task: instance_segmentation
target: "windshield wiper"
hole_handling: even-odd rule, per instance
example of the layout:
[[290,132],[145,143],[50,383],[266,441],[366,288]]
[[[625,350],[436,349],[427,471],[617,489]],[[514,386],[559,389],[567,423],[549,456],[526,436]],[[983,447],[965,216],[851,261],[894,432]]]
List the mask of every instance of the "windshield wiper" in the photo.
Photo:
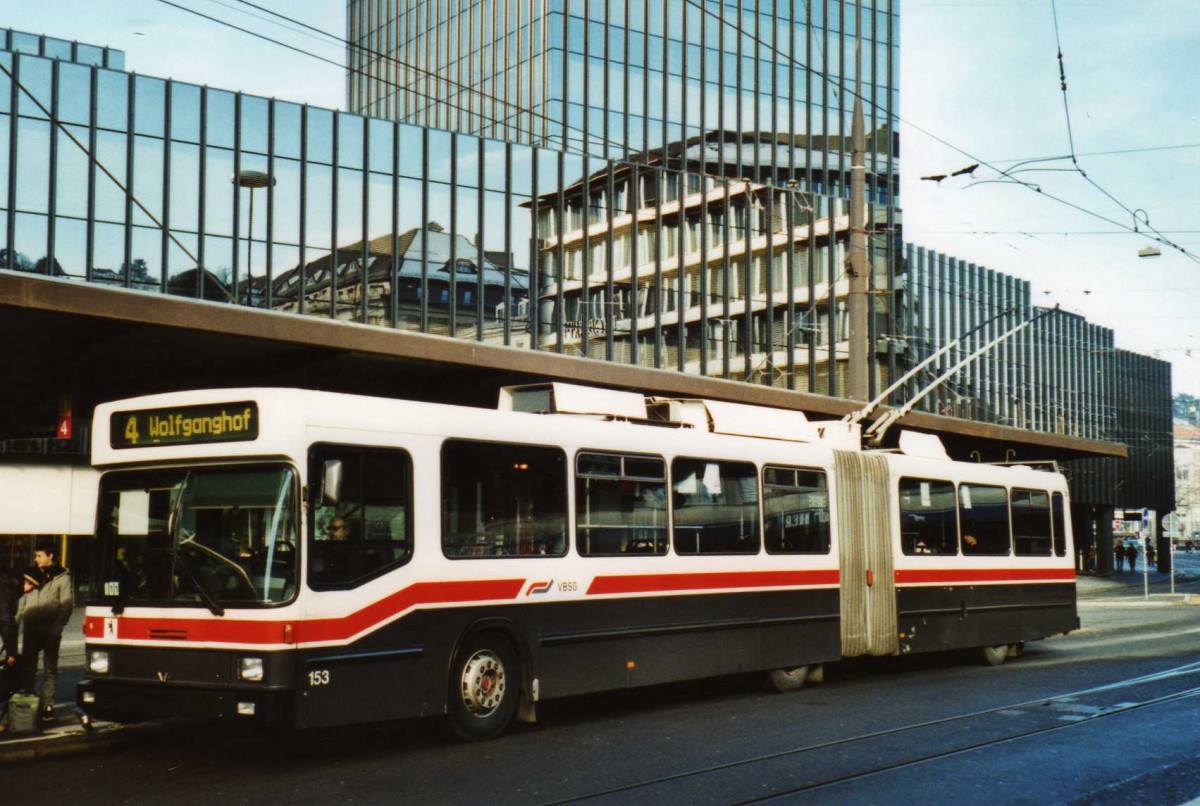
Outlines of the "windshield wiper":
[[178,493],[169,513],[167,526],[170,537],[171,565],[171,573],[173,577],[176,568],[181,567],[186,577],[200,598],[202,603],[216,616],[223,616],[225,611],[213,598],[196,577],[188,564],[179,553],[179,546],[191,540],[192,535],[180,541],[178,532],[182,531],[181,518],[184,498],[187,486],[192,476],[192,472],[188,471],[181,482]]
[[225,611],[212,597],[195,576],[188,564],[173,546],[172,551],[172,571],[177,567],[182,567],[186,577],[191,583],[201,600],[212,613],[217,616],[223,616]]

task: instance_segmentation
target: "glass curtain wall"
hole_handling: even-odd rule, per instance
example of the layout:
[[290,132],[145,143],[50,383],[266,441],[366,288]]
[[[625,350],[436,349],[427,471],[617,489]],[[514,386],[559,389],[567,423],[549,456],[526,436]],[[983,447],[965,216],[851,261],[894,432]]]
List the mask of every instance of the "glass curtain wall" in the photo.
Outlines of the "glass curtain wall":
[[[639,153],[586,154],[595,134],[589,123],[584,139],[557,148],[479,137],[478,132],[530,139],[504,128],[464,126],[444,118],[437,129],[332,111],[7,50],[0,62],[0,268],[287,312],[433,333],[837,395],[845,361],[845,247],[848,225],[842,190],[849,159],[840,142],[829,153],[813,151],[814,138],[707,130],[698,111],[653,104],[667,112],[643,133]],[[793,26],[795,9],[735,16],[725,7],[689,2],[675,10],[692,20],[688,29],[718,55],[740,37],[728,32],[757,25],[760,66],[766,34],[773,36],[770,63],[777,64],[781,31],[824,37],[822,60],[850,17],[864,32],[878,28],[880,15],[863,5],[829,3],[835,21]],[[602,37],[614,37],[616,3],[555,4],[564,29],[605,9]],[[730,121],[784,127],[777,106],[752,105]],[[642,59],[656,30],[665,54],[674,28],[655,13],[643,19]],[[504,105],[465,108],[466,101],[439,95],[439,104],[496,123]],[[532,101],[512,104],[523,126],[550,125]],[[871,197],[890,199],[894,184],[886,171],[872,176]],[[888,258],[877,260],[877,290],[886,290]],[[516,11],[530,26],[545,25],[555,12],[540,16]],[[805,102],[787,112],[787,124],[813,111]],[[691,98],[698,90],[677,82],[672,89]],[[890,208],[880,204],[875,221],[890,220]],[[839,188],[834,196],[805,189],[818,186]],[[825,6],[795,4],[805,15]],[[498,16],[487,31],[508,30]],[[760,79],[756,91],[782,81]],[[789,61],[787,83],[799,75]]]
[[1115,390],[1123,374],[1112,330],[1087,321],[1079,315],[1032,305],[1029,282],[930,250],[906,244],[906,274],[899,311],[908,365],[915,366],[955,339],[961,344],[940,357],[920,376],[911,380],[901,394],[907,399],[967,357],[1020,324],[1032,321],[1031,325],[979,356],[918,404],[923,411],[1087,439],[1118,440],[1121,395]]
[[547,166],[559,184],[542,182],[537,203],[542,266],[537,343],[547,349],[838,395],[843,386],[845,347],[843,247],[849,184],[851,114],[856,96],[864,102],[875,301],[872,342],[878,345],[876,378],[895,373],[897,328],[889,296],[898,244],[895,234],[898,7],[894,0],[664,0],[500,0],[403,3],[393,0],[350,0],[349,108],[414,123],[552,148],[564,152],[561,163]]
[[531,201],[534,195],[536,149],[208,88],[9,51],[0,58],[0,268],[228,303],[530,346]]

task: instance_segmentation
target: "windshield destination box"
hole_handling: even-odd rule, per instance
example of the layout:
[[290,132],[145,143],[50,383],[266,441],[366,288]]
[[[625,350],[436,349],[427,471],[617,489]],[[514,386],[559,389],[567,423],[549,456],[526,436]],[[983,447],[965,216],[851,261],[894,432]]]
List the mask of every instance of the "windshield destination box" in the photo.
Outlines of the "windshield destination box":
[[110,445],[115,449],[155,446],[243,441],[252,441],[258,437],[258,414],[256,402],[247,402],[177,407],[148,410],[116,412],[111,415],[110,428]]

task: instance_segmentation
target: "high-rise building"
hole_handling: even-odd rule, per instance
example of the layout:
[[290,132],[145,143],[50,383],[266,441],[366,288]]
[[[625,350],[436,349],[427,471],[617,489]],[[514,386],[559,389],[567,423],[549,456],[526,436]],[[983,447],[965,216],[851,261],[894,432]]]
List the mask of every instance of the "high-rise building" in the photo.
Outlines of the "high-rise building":
[[398,2],[394,0],[349,0],[349,109],[438,129],[535,146],[540,151],[532,259],[541,303],[533,313],[536,346],[544,349],[836,395],[845,394],[848,215],[851,116],[856,98],[863,100],[874,286],[871,338],[876,384],[895,372],[892,284],[897,226],[897,3],[893,0],[737,0],[523,0],[519,2]]

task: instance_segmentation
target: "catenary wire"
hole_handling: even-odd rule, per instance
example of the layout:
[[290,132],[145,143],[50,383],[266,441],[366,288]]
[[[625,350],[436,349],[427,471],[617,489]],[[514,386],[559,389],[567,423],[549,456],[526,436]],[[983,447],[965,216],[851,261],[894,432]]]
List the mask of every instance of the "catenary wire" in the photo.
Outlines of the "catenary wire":
[[[464,91],[482,93],[476,89],[462,86],[451,80],[420,68],[400,62],[394,58],[320,30],[301,21],[246,0],[236,1],[297,25],[322,33],[330,39],[390,61],[412,70],[427,74],[437,81]],[[721,23],[732,28],[735,32],[782,57],[794,66],[805,68],[835,88],[839,86],[836,81],[825,73],[811,68],[789,54],[782,53],[770,43],[748,33],[740,25],[722,19],[709,9],[700,5],[694,0],[685,1],[707,15],[715,17]],[[1012,180],[1017,184],[1023,185],[1054,201],[1117,227],[1128,233],[1142,234],[1136,226],[1132,227],[1045,191],[1039,187],[1017,180]],[[339,67],[344,67],[338,63],[233,24],[178,5],[168,0],[158,0],[164,3],[247,33]],[[903,117],[896,115],[897,120],[942,144],[976,161],[1003,176],[1009,175],[991,163],[964,150]],[[1164,233],[1150,226],[1147,221],[1146,226],[1156,234],[1150,238],[1178,251],[1199,264],[1200,258],[1166,237]],[[509,102],[508,106],[516,110],[563,126],[565,130],[572,130],[591,135],[583,130],[534,111]],[[848,88],[847,93],[880,111],[886,112],[879,104]],[[1080,171],[1083,177],[1125,210],[1133,214],[1131,210]],[[477,115],[496,125],[508,125],[481,113],[456,107],[461,112]],[[444,99],[436,99],[409,87],[397,87],[430,100],[445,103]],[[663,171],[686,173],[683,169],[673,169],[665,165],[660,167]],[[578,153],[582,156],[595,156],[584,152],[573,152],[568,148],[564,148],[564,153]],[[348,66],[343,68],[360,74],[364,72]],[[598,137],[596,139],[609,145],[619,145]],[[398,86],[393,82],[379,79],[391,86]],[[1045,158],[1051,160],[1061,158]]]

